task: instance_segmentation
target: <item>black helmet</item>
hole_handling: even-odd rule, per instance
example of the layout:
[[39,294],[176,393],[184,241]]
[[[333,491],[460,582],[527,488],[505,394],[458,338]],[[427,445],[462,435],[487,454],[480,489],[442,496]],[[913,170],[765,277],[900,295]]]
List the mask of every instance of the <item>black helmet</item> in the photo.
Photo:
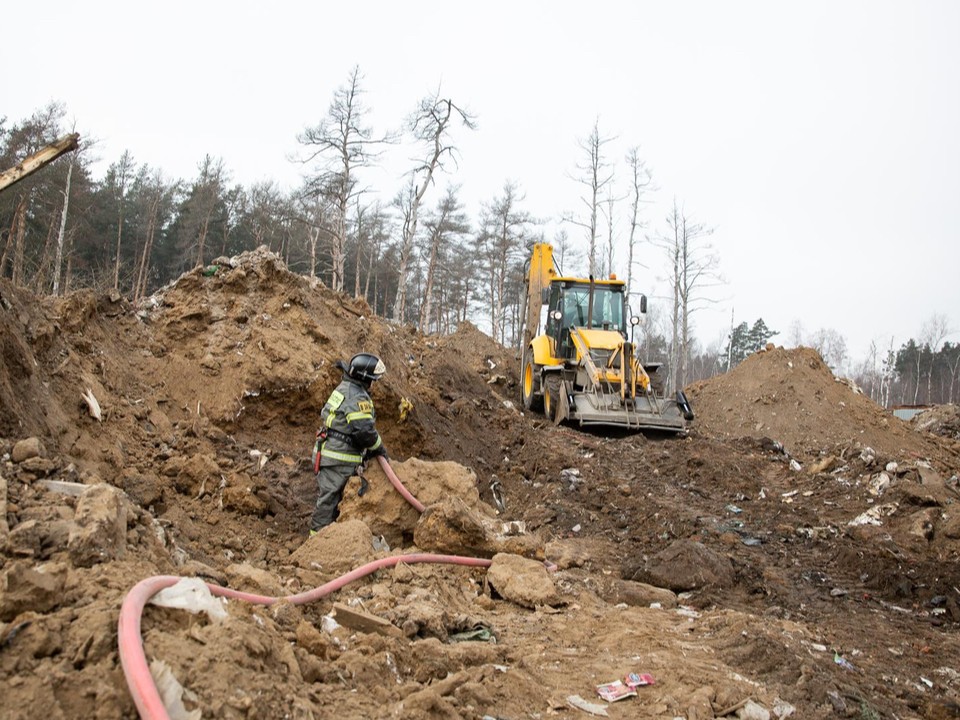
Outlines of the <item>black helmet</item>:
[[346,369],[346,374],[350,377],[361,382],[369,383],[382,377],[386,371],[383,361],[378,357],[369,353],[359,353],[351,358],[349,365]]

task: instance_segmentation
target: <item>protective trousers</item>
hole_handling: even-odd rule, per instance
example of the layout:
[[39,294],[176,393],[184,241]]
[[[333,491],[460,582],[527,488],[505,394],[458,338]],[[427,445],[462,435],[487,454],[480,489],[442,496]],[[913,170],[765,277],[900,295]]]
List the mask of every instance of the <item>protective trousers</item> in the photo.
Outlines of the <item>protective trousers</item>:
[[318,494],[310,526],[311,530],[316,531],[334,522],[339,515],[339,507],[345,487],[351,476],[355,474],[357,466],[350,464],[334,464],[321,467],[317,474]]

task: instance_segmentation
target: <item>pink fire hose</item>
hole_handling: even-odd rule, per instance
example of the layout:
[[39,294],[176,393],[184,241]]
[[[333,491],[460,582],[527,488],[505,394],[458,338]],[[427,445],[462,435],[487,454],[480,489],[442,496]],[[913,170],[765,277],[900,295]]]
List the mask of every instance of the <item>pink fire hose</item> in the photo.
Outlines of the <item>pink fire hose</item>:
[[419,501],[408,491],[394,472],[387,459],[382,455],[377,458],[383,471],[393,486],[408,502],[412,506],[420,513],[424,512],[425,506]]
[[[144,605],[159,591],[175,584],[183,578],[175,576],[155,576],[141,581],[128,593],[123,602],[118,623],[118,643],[120,659],[127,684],[140,716],[145,720],[169,720],[169,716],[150,672],[141,638],[141,618]],[[400,563],[442,563],[481,567],[490,567],[490,559],[423,553],[387,557],[367,563],[323,585],[304,592],[282,598],[247,593],[206,583],[213,595],[269,606],[282,599],[294,604],[304,604],[320,599],[354,581],[386,567],[392,567]]]

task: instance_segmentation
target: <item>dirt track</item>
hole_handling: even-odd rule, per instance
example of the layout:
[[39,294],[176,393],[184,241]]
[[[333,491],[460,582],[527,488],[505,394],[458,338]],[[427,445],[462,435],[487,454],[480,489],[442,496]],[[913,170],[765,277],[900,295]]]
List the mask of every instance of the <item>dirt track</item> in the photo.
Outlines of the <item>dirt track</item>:
[[[188,576],[277,597],[307,590],[376,557],[414,550],[495,557],[492,570],[401,563],[313,604],[261,607],[231,600],[226,621],[150,606],[142,618],[146,656],[163,661],[188,691],[183,704],[207,717],[587,718],[569,696],[600,704],[593,687],[632,672],[652,673],[657,683],[605,708],[612,718],[755,717],[757,704],[777,718],[960,718],[959,444],[950,432],[936,434],[902,423],[835,379],[813,350],[776,348],[753,356],[729,374],[688,389],[698,416],[689,437],[601,436],[520,414],[514,356],[469,325],[450,337],[429,338],[371,317],[367,307],[289,273],[274,257],[260,251],[235,258],[211,278],[191,272],[138,308],[119,298],[80,293],[60,301],[33,298],[0,281],[0,585],[0,682],[4,718],[135,717],[117,655],[119,603],[137,581],[160,573]],[[360,499],[350,484],[340,521],[315,539],[304,538],[315,489],[308,458],[319,409],[339,375],[332,363],[363,348],[382,355],[390,372],[374,389],[378,420],[398,475],[429,508],[422,518],[394,492],[377,468],[370,468],[371,492]],[[363,632],[329,628],[334,601],[387,620],[398,632]],[[92,418],[79,395],[88,388],[103,407],[102,422]],[[506,509],[498,516],[490,488],[501,487]],[[526,534],[503,533],[504,521],[522,521]]]

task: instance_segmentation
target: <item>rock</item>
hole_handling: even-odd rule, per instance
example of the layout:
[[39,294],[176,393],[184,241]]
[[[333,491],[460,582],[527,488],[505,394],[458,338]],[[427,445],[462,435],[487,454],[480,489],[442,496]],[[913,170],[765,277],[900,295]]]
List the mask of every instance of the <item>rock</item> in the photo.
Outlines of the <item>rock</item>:
[[173,477],[174,488],[180,493],[192,495],[198,495],[202,492],[213,492],[220,485],[220,468],[212,455],[204,454],[198,454],[186,458],[179,456],[173,457],[163,464],[162,475]]
[[0,547],[6,539],[9,530],[6,518],[8,509],[7,500],[7,482],[4,476],[0,474]]
[[737,718],[740,720],[770,720],[771,716],[770,711],[752,700],[748,700],[742,707],[737,710]]
[[434,552],[461,555],[476,555],[487,557],[493,556],[493,539],[479,515],[468,507],[465,502],[458,497],[451,497],[425,509],[414,531],[414,542],[420,548]]
[[[365,473],[369,483],[368,491],[360,498],[357,494],[357,480],[348,482],[340,508],[340,521],[358,519],[366,523],[374,535],[383,536],[390,546],[397,547],[407,543],[420,519],[420,513],[401,496],[386,477],[378,462],[368,463]],[[456,496],[477,514],[494,518],[496,514],[493,508],[480,501],[475,472],[454,462],[430,462],[412,458],[402,462],[391,461],[392,468],[405,487],[420,503],[427,507]]]
[[929,541],[933,539],[935,524],[940,514],[938,508],[926,508],[915,513],[909,516],[908,533],[915,537]]
[[39,457],[45,457],[46,451],[39,438],[31,437],[26,439],[18,441],[14,446],[11,456],[13,462],[19,464],[30,458]]
[[127,506],[128,501],[120,490],[110,485],[98,484],[90,487],[78,500],[74,521],[67,543],[68,550],[75,565],[79,567],[88,567],[101,562],[114,560],[124,557],[126,548]]
[[256,492],[260,485],[245,473],[232,473],[229,477],[227,487],[223,488],[222,496],[223,508],[235,511],[239,513],[261,517],[267,514],[268,505]]
[[375,559],[373,536],[365,523],[359,520],[338,520],[307,540],[291,554],[290,561],[302,568],[320,569],[325,573],[337,575],[344,573]]
[[36,477],[46,477],[55,471],[60,466],[55,461],[38,456],[26,458],[19,466],[23,472],[32,474]]
[[620,579],[616,579],[609,583],[603,583],[597,593],[607,602],[613,604],[624,603],[631,606],[640,607],[648,607],[656,603],[663,608],[675,608],[677,604],[677,597],[672,591],[640,582]]
[[708,586],[729,587],[734,583],[734,570],[730,561],[700,543],[684,539],[675,541],[667,548],[651,558],[642,577],[634,577],[633,580],[644,580],[656,586],[668,588],[676,592],[683,592]]
[[225,573],[230,587],[240,590],[277,597],[285,594],[279,580],[274,574],[245,563],[232,564],[226,568]]
[[951,539],[960,539],[960,508],[957,509],[951,508],[951,512],[948,513],[941,529],[943,535]]
[[521,606],[529,608],[546,605],[556,605],[561,601],[553,581],[542,562],[528,559],[515,555],[501,553],[494,556],[492,564],[487,573],[488,582],[502,598]]
[[583,567],[591,558],[591,554],[585,543],[576,537],[566,539],[557,539],[547,543],[545,550],[545,556],[561,570],[568,569],[572,567]]
[[829,472],[831,470],[837,465],[837,458],[831,455],[823,458],[813,463],[808,467],[807,472],[812,475]]
[[67,565],[60,563],[53,563],[33,567],[23,562],[17,562],[7,567],[0,578],[0,621],[9,622],[22,612],[46,613],[57,607],[63,598],[63,591],[68,571]]

